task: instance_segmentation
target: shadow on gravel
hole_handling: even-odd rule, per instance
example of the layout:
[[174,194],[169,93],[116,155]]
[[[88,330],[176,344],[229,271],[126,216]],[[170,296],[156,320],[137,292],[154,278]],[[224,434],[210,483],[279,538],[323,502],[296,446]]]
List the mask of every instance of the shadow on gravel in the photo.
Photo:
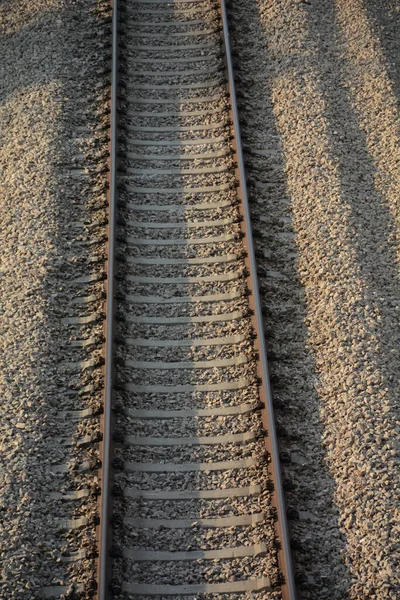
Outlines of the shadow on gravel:
[[[326,3],[324,12],[316,11],[308,20],[310,35],[320,45],[318,51],[322,56],[328,46],[330,53],[339,55],[343,50],[342,41],[347,54],[343,62],[337,61],[325,71],[326,62],[321,61],[320,82],[325,104],[326,123],[332,158],[338,169],[341,203],[350,209],[349,231],[353,233],[351,243],[362,284],[357,315],[365,337],[354,329],[349,336],[350,350],[357,357],[353,369],[360,386],[350,394],[345,388],[345,374],[339,386],[348,394],[347,427],[356,433],[353,442],[348,441],[348,473],[352,473],[350,490],[361,490],[362,499],[354,502],[352,523],[344,522],[345,506],[341,506],[341,524],[348,538],[348,551],[355,577],[355,584],[385,598],[385,590],[394,589],[396,582],[395,551],[393,545],[395,500],[391,481],[397,474],[393,471],[396,452],[396,422],[398,418],[398,374],[400,370],[398,347],[400,330],[397,311],[400,303],[398,260],[398,228],[394,215],[396,199],[392,192],[399,174],[393,168],[390,146],[395,152],[399,142],[395,111],[383,114],[392,98],[391,90],[385,88],[381,95],[379,87],[389,79],[384,69],[374,80],[376,87],[364,85],[374,68],[374,56],[379,55],[380,45],[386,46],[388,71],[396,88],[398,106],[398,67],[393,61],[393,51],[386,12],[382,33],[371,31],[371,39],[365,42],[365,63],[354,57],[355,50],[349,46],[358,44],[352,37],[351,23],[340,19],[340,8],[335,9],[333,3]],[[369,525],[370,532],[360,548],[358,541],[364,534],[366,521],[373,512],[374,526]],[[338,472],[338,485],[342,487],[341,503],[348,501],[342,496],[347,477]],[[375,12],[376,18],[382,18],[384,7]],[[365,102],[355,99],[363,91]],[[379,556],[378,562],[370,561],[371,556]],[[344,368],[350,364],[345,354]],[[360,20],[365,16],[360,9]]]
[[[325,103],[326,131],[330,147],[330,156],[339,169],[340,193],[343,206],[351,207],[349,229],[353,233],[352,245],[363,282],[366,305],[375,306],[381,317],[380,323],[369,323],[365,314],[365,331],[378,342],[379,354],[375,354],[371,360],[382,377],[381,386],[387,393],[393,408],[398,407],[398,398],[392,394],[392,382],[396,381],[400,370],[399,360],[391,351],[394,340],[400,338],[400,331],[394,329],[393,309],[400,304],[396,247],[396,222],[390,211],[388,200],[378,191],[379,171],[368,149],[368,144],[349,91],[348,78],[341,62],[332,63],[321,61],[320,80],[322,93]],[[341,50],[337,42],[342,32],[337,24],[334,5],[327,2],[324,13],[315,11],[308,21],[310,36],[318,46],[318,53],[323,57],[328,47],[330,54],[340,56]],[[367,112],[363,117],[369,117]]]
[[343,562],[332,573],[331,558],[334,553],[341,559],[340,548],[332,538],[332,532],[337,526],[339,512],[335,504],[335,482],[326,464],[326,453],[322,444],[323,426],[320,418],[323,402],[315,390],[316,370],[313,354],[309,346],[307,324],[309,320],[304,291],[298,280],[299,251],[293,229],[292,209],[293,205],[285,171],[286,163],[282,134],[279,130],[270,80],[259,67],[270,63],[271,44],[262,22],[262,6],[255,0],[249,0],[242,9],[230,8],[230,26],[233,50],[238,54],[235,70],[242,127],[242,134],[252,208],[253,229],[258,259],[260,287],[265,315],[266,334],[271,382],[273,386],[278,432],[282,451],[291,455],[292,463],[282,462],[283,474],[289,486],[285,493],[288,506],[300,512],[300,518],[289,521],[294,543],[293,552],[301,599],[326,599],[339,598],[334,591],[338,581],[349,581],[349,572]]
[[365,9],[374,27],[377,41],[380,46],[385,58],[386,68],[393,86],[393,90],[396,97],[398,111],[400,112],[400,38],[399,34],[400,26],[400,10],[395,0],[381,0],[379,3],[374,0],[364,0]]
[[[4,400],[1,405],[2,419],[10,423],[5,445],[8,450],[2,458],[6,484],[2,489],[0,514],[2,539],[8,539],[2,555],[0,597],[22,599],[36,597],[41,586],[63,579],[68,583],[66,572],[73,563],[60,563],[61,549],[73,550],[80,546],[79,534],[65,535],[55,519],[80,516],[82,501],[74,504],[51,500],[49,494],[60,490],[78,489],[86,483],[84,476],[73,470],[73,463],[87,457],[86,450],[77,450],[75,442],[67,449],[61,445],[59,438],[81,436],[80,425],[57,414],[64,408],[87,408],[86,399],[78,398],[75,391],[91,381],[91,375],[66,364],[77,359],[66,350],[72,336],[62,320],[72,312],[71,301],[75,296],[70,284],[75,266],[79,264],[80,276],[93,274],[88,251],[72,245],[75,233],[70,224],[86,215],[79,207],[89,196],[88,186],[80,186],[71,174],[72,156],[82,154],[82,148],[73,138],[71,123],[77,114],[75,100],[79,90],[79,81],[87,67],[87,53],[74,51],[74,42],[82,41],[88,31],[84,24],[90,2],[76,3],[68,9],[35,11],[24,22],[22,14],[12,18],[18,8],[12,1],[2,5],[1,68],[1,110],[6,126],[2,130],[3,146],[8,150],[0,156],[8,189],[0,204],[7,248],[4,277],[4,376]],[[67,464],[72,468],[66,477],[56,476],[50,465]],[[12,32],[6,33],[6,24]]]

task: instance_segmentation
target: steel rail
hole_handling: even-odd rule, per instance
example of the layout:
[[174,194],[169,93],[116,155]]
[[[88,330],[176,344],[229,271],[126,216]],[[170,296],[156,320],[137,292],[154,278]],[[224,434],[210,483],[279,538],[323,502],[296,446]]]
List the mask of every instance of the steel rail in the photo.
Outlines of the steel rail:
[[241,139],[239,117],[236,97],[233,67],[232,63],[226,0],[219,0],[221,9],[223,42],[225,47],[225,57],[228,76],[228,86],[230,94],[232,120],[235,133],[234,142],[236,147],[238,167],[237,169],[240,186],[237,193],[241,196],[243,210],[245,234],[244,242],[247,247],[252,295],[250,298],[255,312],[255,323],[259,353],[260,367],[262,383],[260,387],[260,399],[265,401],[264,424],[268,433],[266,444],[271,456],[271,473],[274,484],[273,500],[278,514],[278,519],[276,525],[277,534],[282,546],[278,552],[278,562],[285,579],[281,587],[282,595],[285,600],[296,600],[297,596],[296,590],[288,524],[286,514],[286,505],[283,490],[281,470],[279,458],[279,447],[275,424],[275,419],[266,348],[261,301],[260,297],[251,222],[250,208],[246,183],[246,176]]
[[117,102],[118,68],[118,0],[110,0],[112,8],[112,52],[111,75],[110,130],[109,187],[108,199],[109,203],[108,214],[109,221],[108,232],[107,287],[105,334],[105,375],[104,408],[102,419],[102,427],[103,437],[100,450],[101,460],[101,468],[99,474],[101,488],[100,509],[100,520],[98,536],[99,542],[99,549],[97,579],[98,584],[97,595],[98,600],[107,600],[109,593],[110,568],[109,554],[111,539],[110,525],[111,509],[111,462],[112,440],[112,420],[114,367],[115,309],[115,279],[116,257],[115,248],[117,209],[117,141],[118,113]]

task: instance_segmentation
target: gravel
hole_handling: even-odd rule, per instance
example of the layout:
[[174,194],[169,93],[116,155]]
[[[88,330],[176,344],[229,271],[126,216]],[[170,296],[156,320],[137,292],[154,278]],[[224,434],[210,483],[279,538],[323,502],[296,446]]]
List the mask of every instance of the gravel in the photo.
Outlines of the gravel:
[[[399,223],[400,161],[398,112],[400,104],[399,8],[393,0],[319,0],[233,0],[230,11],[240,107],[270,361],[289,503],[298,510],[292,525],[301,599],[396,600],[399,596],[398,408],[399,388]],[[1,270],[1,402],[0,597],[19,600],[41,599],[52,585],[54,597],[87,599],[93,596],[98,451],[97,447],[102,379],[101,364],[105,202],[107,70],[108,1],[20,0],[1,5],[0,130],[0,163],[3,176],[0,209]],[[266,527],[243,528],[244,540],[273,539],[269,490],[258,496],[217,500],[155,501],[115,498],[116,511],[151,518],[196,518],[265,512]],[[128,256],[179,258],[233,253],[240,241],[213,242],[208,251],[191,241],[200,236],[236,235],[236,224],[162,230],[135,226],[127,231],[129,237],[187,240],[186,246],[126,245]],[[119,406],[132,409],[235,406],[245,401],[257,405],[257,388],[252,384],[245,390],[154,394],[117,391]],[[174,111],[201,111],[205,104],[201,97],[225,94],[218,72],[212,75],[155,76],[156,84],[210,82],[201,90],[185,88],[185,103],[179,100],[180,91],[152,90],[145,78],[135,77],[135,98],[154,100],[136,110],[165,111],[165,99],[174,98]],[[209,337],[249,333],[245,321],[172,326],[121,324],[121,332],[133,337]],[[216,581],[276,571],[273,553],[263,558],[192,564],[191,581]],[[166,489],[215,489],[219,482],[216,472],[168,476],[118,473],[119,483]],[[256,456],[264,460],[261,439],[245,445],[186,447],[175,461],[213,461]],[[242,418],[180,422],[178,435],[257,428],[257,412]],[[241,278],[226,282],[164,284],[164,297],[218,293],[241,289]],[[162,57],[164,53],[134,49],[139,44],[155,45],[151,23],[125,36],[129,46],[128,71],[148,68],[138,58]],[[168,141],[161,154],[191,153],[193,132],[135,132],[136,140]],[[197,31],[210,31],[204,51],[214,58],[189,64],[193,70],[218,64],[212,46],[219,38],[213,11],[192,13]],[[233,191],[158,195],[156,204],[190,205],[232,199]],[[188,572],[174,564],[140,563],[143,580],[188,581]],[[139,221],[207,221],[212,211],[138,213]],[[154,175],[150,186],[208,185],[210,176],[181,174],[172,176]],[[204,153],[226,148],[224,127],[213,130],[195,133]],[[269,484],[265,468],[261,477],[250,467],[242,480],[234,470],[223,476],[224,485]],[[194,27],[178,24],[178,12],[166,43],[205,44],[204,35],[173,37]],[[151,124],[152,116],[126,118],[125,149],[142,155],[142,146],[130,146],[129,126]],[[116,453],[125,460],[149,461],[148,448],[135,449],[119,446]],[[124,359],[166,361],[165,350],[145,353],[121,350]],[[142,276],[177,275],[177,266],[140,266]],[[156,201],[153,193],[133,194],[129,188],[120,194],[123,201],[143,204]],[[160,117],[163,126],[195,126],[197,117]],[[206,360],[203,348],[177,351],[176,360]],[[223,122],[225,102],[214,99],[207,104],[214,111],[208,122]],[[211,314],[212,310],[171,305],[167,314]],[[159,283],[135,283],[135,294],[158,295]],[[169,449],[150,447],[152,460],[172,461]],[[200,545],[202,535],[197,530],[185,532],[186,544]],[[159,548],[178,544],[176,535],[155,540]],[[208,549],[225,537],[221,530],[203,542]],[[228,379],[247,372],[245,366],[225,369]],[[228,159],[198,160],[198,166],[223,165]],[[207,275],[207,269],[186,266],[181,273]],[[251,594],[258,600],[279,598],[279,592]],[[247,342],[226,356],[252,353]],[[169,21],[172,15],[148,14],[148,21]],[[115,560],[116,574],[128,565],[134,572],[134,563]],[[173,376],[175,384],[189,381],[184,369]],[[135,175],[130,185],[145,185],[151,178]],[[152,424],[136,421],[136,427],[152,435]],[[137,169],[142,162],[128,157],[123,166]],[[141,544],[151,543],[151,531],[141,531]],[[206,381],[211,374],[201,368],[195,379]],[[130,306],[127,315],[152,314]],[[217,174],[212,181],[223,184],[232,178]],[[127,221],[134,214],[129,206],[120,211]],[[231,207],[212,219],[235,215]],[[212,382],[227,377],[215,369]],[[180,164],[177,159],[164,165],[169,170]],[[212,348],[211,359],[226,357]],[[67,499],[71,492],[80,490],[80,498]],[[132,541],[129,527],[119,533]],[[128,372],[121,367],[119,377],[125,382]],[[127,264],[125,274],[140,273]],[[167,145],[178,136],[180,146]],[[208,1],[196,5],[207,10]],[[136,371],[141,380],[147,371]]]
[[304,2],[285,0],[234,0],[230,14],[234,50],[237,54],[237,78],[248,173],[251,184],[252,211],[266,318],[266,329],[282,447],[293,459],[283,469],[293,488],[287,492],[288,502],[300,512],[300,519],[291,524],[297,542],[296,563],[300,578],[300,597],[306,599],[394,599],[399,597],[399,465],[398,461],[399,387],[399,287],[398,283],[400,162],[398,109],[400,96],[398,39],[399,9],[395,2],[327,0]]
[[[101,401],[102,280],[104,257],[105,177],[102,173],[106,165],[105,140],[100,128],[107,120],[107,80],[103,72],[108,53],[102,42],[107,30],[108,2],[82,0],[72,3],[59,0],[3,2],[1,9],[1,50],[0,83],[2,103],[0,108],[2,192],[0,196],[1,286],[0,412],[2,425],[0,440],[1,471],[0,528],[0,598],[17,600],[40,599],[49,593],[49,585],[57,598],[92,598],[95,569],[95,522],[97,510],[98,414]],[[82,497],[67,500],[68,494],[79,491]],[[78,411],[93,409],[86,417]],[[83,558],[77,560],[73,554],[83,552]],[[77,322],[78,318],[88,318],[87,324]]]

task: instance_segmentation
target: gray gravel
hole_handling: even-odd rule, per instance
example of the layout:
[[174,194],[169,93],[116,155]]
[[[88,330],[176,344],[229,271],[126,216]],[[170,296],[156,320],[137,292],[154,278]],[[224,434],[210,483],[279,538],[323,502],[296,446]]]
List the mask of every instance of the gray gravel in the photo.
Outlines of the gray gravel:
[[[104,136],[97,127],[106,122],[107,81],[102,74],[108,50],[99,41],[106,35],[108,3],[82,0],[72,3],[59,0],[38,0],[34,2],[3,2],[0,11],[1,33],[0,106],[1,140],[0,148],[1,192],[0,214],[1,272],[0,309],[1,313],[0,356],[1,431],[0,436],[1,475],[0,520],[0,597],[9,600],[41,599],[49,594],[59,598],[90,598],[93,593],[95,538],[98,413],[101,401],[102,275],[104,258],[105,178],[101,171],[105,167]],[[81,498],[67,499],[72,492],[79,492]],[[88,318],[88,324],[78,324],[77,318]],[[86,417],[78,411],[93,409]],[[78,551],[83,553],[83,558],[75,558]]]
[[399,597],[399,466],[398,462],[399,386],[399,287],[398,283],[400,162],[398,106],[400,97],[398,40],[399,8],[395,2],[325,0],[313,2],[234,0],[231,15],[234,45],[239,57],[237,75],[253,208],[253,216],[267,324],[267,334],[282,446],[293,459],[284,469],[294,488],[287,493],[290,504],[300,510],[300,520],[292,523],[293,533],[302,546],[295,554],[298,571],[302,572],[301,599],[394,599]]

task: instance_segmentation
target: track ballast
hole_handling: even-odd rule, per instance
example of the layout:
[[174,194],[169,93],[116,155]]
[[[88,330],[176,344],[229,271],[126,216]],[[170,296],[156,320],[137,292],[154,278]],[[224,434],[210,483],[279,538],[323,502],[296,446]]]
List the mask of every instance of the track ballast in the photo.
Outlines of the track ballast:
[[269,386],[235,101],[224,5],[207,1],[163,2],[143,0],[114,7],[114,39],[109,260],[106,398],[103,432],[102,502],[100,531],[99,598],[207,597],[276,599],[295,598]]

